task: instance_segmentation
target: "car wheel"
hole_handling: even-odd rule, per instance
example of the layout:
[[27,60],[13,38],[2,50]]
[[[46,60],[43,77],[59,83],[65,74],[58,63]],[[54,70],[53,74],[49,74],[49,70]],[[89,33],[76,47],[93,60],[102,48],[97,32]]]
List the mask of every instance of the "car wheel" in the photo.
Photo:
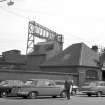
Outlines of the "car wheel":
[[58,96],[53,96],[51,97],[56,98]]
[[97,92],[97,96],[100,97],[102,96],[102,93],[101,92]]
[[66,96],[66,92],[62,91],[64,92],[61,92],[60,96],[61,98],[65,98]]
[[89,98],[90,96],[91,98],[91,94],[87,94]]
[[26,99],[27,99],[27,96],[24,96],[21,98]]
[[37,97],[37,93],[35,92],[30,92],[28,97],[31,99],[36,99]]
[[4,98],[8,96],[7,91],[6,93],[5,91],[1,93],[1,97]]

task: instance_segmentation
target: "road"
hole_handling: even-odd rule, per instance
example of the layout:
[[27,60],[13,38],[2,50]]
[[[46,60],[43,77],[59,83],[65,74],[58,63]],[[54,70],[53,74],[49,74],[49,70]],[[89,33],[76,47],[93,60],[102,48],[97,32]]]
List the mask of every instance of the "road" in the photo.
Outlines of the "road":
[[64,98],[55,98],[47,97],[43,97],[36,99],[24,99],[16,97],[1,98],[0,99],[0,105],[104,105],[105,103],[105,96],[101,97],[97,97],[93,96],[94,97],[89,97],[81,95],[76,95],[78,96],[73,96],[72,95],[71,100],[68,100]]

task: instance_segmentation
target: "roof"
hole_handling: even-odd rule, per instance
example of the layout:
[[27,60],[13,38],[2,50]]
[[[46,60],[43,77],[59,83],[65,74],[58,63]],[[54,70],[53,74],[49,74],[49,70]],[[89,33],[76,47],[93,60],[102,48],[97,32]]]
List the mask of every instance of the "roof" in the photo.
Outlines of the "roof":
[[28,80],[27,81],[33,80],[31,81],[38,80],[50,80],[48,79],[30,79]]
[[51,59],[47,61],[40,65],[43,66],[90,66],[97,67],[97,65],[96,61],[100,60],[99,59],[99,58],[98,54],[86,45],[87,44],[81,43],[75,43],[77,44],[73,44],[59,54],[55,56]]

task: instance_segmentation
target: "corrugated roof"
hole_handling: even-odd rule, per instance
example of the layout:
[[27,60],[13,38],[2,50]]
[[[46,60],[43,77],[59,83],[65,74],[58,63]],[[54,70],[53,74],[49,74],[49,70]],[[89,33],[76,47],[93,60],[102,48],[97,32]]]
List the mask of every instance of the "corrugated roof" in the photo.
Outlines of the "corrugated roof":
[[77,44],[73,44],[66,49],[56,56],[55,56],[51,59],[43,63],[41,66],[90,66],[97,67],[97,63],[96,62],[99,58],[98,54],[95,52],[93,50],[83,43],[75,43]]

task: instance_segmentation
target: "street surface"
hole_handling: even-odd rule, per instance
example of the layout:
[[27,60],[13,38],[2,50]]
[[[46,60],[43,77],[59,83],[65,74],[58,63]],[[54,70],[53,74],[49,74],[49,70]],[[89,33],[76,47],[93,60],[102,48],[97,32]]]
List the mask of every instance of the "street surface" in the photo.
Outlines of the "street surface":
[[98,97],[94,96],[90,97],[83,95],[76,95],[78,96],[73,96],[72,95],[71,100],[67,100],[66,98],[57,98],[45,97],[41,97],[37,99],[24,99],[16,97],[1,98],[0,99],[0,105],[104,105],[105,103],[105,96],[101,97]]

